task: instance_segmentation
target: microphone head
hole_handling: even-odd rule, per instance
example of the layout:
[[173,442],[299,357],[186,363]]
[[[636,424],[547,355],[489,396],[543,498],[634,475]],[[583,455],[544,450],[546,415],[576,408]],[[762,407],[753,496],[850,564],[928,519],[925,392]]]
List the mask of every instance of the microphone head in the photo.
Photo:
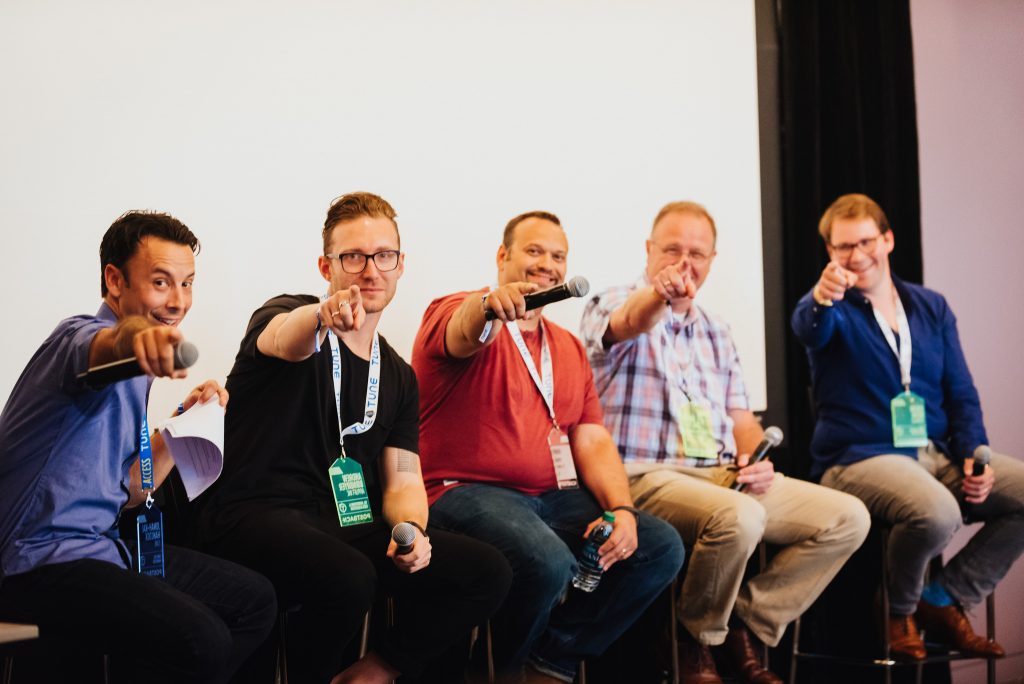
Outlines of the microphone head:
[[175,368],[182,369],[191,367],[198,360],[198,349],[193,343],[186,341],[182,341],[175,347],[174,358]]
[[588,294],[590,288],[589,283],[583,276],[575,276],[565,283],[567,289],[573,297],[582,297]]
[[776,426],[769,426],[764,433],[764,439],[770,443],[774,447],[778,446],[783,441],[783,432]]
[[408,522],[399,522],[393,529],[392,534],[392,538],[399,547],[409,547],[415,542],[416,528]]
[[980,445],[973,451],[973,457],[975,465],[987,465],[990,463],[991,455],[990,447],[986,445]]

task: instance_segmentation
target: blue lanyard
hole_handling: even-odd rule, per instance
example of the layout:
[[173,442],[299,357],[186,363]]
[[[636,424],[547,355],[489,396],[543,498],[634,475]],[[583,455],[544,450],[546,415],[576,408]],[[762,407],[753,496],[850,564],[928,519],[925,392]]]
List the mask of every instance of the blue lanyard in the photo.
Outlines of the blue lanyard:
[[154,501],[151,494],[154,489],[154,472],[151,443],[148,425],[148,418],[144,413],[142,421],[142,426],[140,436],[140,445],[139,454],[141,478],[141,485],[143,490],[146,494],[146,508],[152,508]]

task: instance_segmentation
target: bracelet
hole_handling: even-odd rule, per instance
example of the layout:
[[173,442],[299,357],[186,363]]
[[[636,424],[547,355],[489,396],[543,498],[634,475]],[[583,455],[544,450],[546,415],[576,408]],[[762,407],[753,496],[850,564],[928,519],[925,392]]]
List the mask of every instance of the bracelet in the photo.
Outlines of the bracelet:
[[613,512],[624,510],[629,512],[633,514],[638,521],[640,516],[640,511],[636,508],[632,506],[622,505],[609,509]]
[[423,537],[427,538],[428,536],[424,528],[420,524],[415,521],[411,520],[407,520],[403,521],[411,525],[417,529],[421,533]]

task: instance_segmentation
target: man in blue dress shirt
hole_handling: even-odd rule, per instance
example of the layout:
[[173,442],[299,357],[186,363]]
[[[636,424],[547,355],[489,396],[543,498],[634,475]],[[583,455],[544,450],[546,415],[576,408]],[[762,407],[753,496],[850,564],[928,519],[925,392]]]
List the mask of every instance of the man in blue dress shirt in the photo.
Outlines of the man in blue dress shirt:
[[[103,303],[95,316],[79,315],[61,321],[27,364],[0,416],[0,621],[37,623],[48,656],[110,654],[115,680],[158,682],[225,682],[251,651],[267,637],[277,614],[273,586],[262,576],[235,564],[184,549],[164,546],[163,578],[136,571],[136,560],[117,536],[120,513],[145,501],[139,456],[151,451],[153,480],[147,490],[157,488],[175,464],[158,432],[148,439],[147,401],[153,377],[185,377],[185,371],[174,369],[174,346],[184,339],[177,327],[191,307],[197,239],[186,226],[167,214],[128,212],[111,225],[100,246]],[[93,389],[76,377],[88,368],[135,355],[144,375]],[[194,388],[182,403],[186,410],[198,401],[227,402],[227,392],[211,379]]]
[[[1015,458],[992,452],[990,464],[975,470],[973,460],[988,451],[979,399],[961,348],[954,316],[942,295],[892,276],[888,258],[894,247],[894,235],[880,206],[864,194],[840,196],[825,212],[818,226],[831,259],[813,289],[800,300],[792,318],[793,329],[808,351],[818,418],[811,445],[813,474],[821,483],[861,497],[873,515],[891,524],[888,565],[890,599],[889,634],[894,655],[915,661],[927,655],[918,628],[968,654],[1003,657],[1003,647],[975,634],[964,613],[991,592],[1024,549],[1024,464]],[[984,526],[927,586],[923,584],[929,559],[941,553],[961,525],[964,514],[984,522]]]

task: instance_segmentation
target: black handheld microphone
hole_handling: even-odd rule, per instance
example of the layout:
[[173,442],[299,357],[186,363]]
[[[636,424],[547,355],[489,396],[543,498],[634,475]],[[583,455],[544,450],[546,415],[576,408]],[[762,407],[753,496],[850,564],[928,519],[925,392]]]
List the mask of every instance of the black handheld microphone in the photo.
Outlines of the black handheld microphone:
[[[783,436],[782,430],[775,426],[771,426],[766,429],[762,440],[751,455],[748,465],[752,465],[764,459],[771,448],[777,446],[782,442]],[[729,487],[736,491],[744,491],[745,484],[734,481]]]
[[[90,368],[86,371],[77,375],[77,379],[90,388],[99,389],[109,384],[144,374],[135,356]],[[184,369],[192,366],[198,358],[198,351],[195,345],[187,341],[183,341],[174,347],[174,369]]]
[[392,535],[392,540],[397,544],[396,555],[404,555],[411,552],[415,543],[416,528],[411,524],[407,522],[400,522],[393,528]]
[[[972,476],[979,476],[984,474],[985,468],[989,463],[991,458],[991,451],[989,447],[985,445],[980,445],[974,450],[973,457]],[[975,522],[973,514],[974,505],[965,501],[963,503],[963,523],[968,524]]]
[[[584,297],[589,291],[589,283],[583,276],[576,276],[562,284],[543,291],[528,294],[524,296],[527,310],[531,310],[572,297]],[[490,321],[495,320],[498,316],[489,308],[485,313],[485,320]]]

